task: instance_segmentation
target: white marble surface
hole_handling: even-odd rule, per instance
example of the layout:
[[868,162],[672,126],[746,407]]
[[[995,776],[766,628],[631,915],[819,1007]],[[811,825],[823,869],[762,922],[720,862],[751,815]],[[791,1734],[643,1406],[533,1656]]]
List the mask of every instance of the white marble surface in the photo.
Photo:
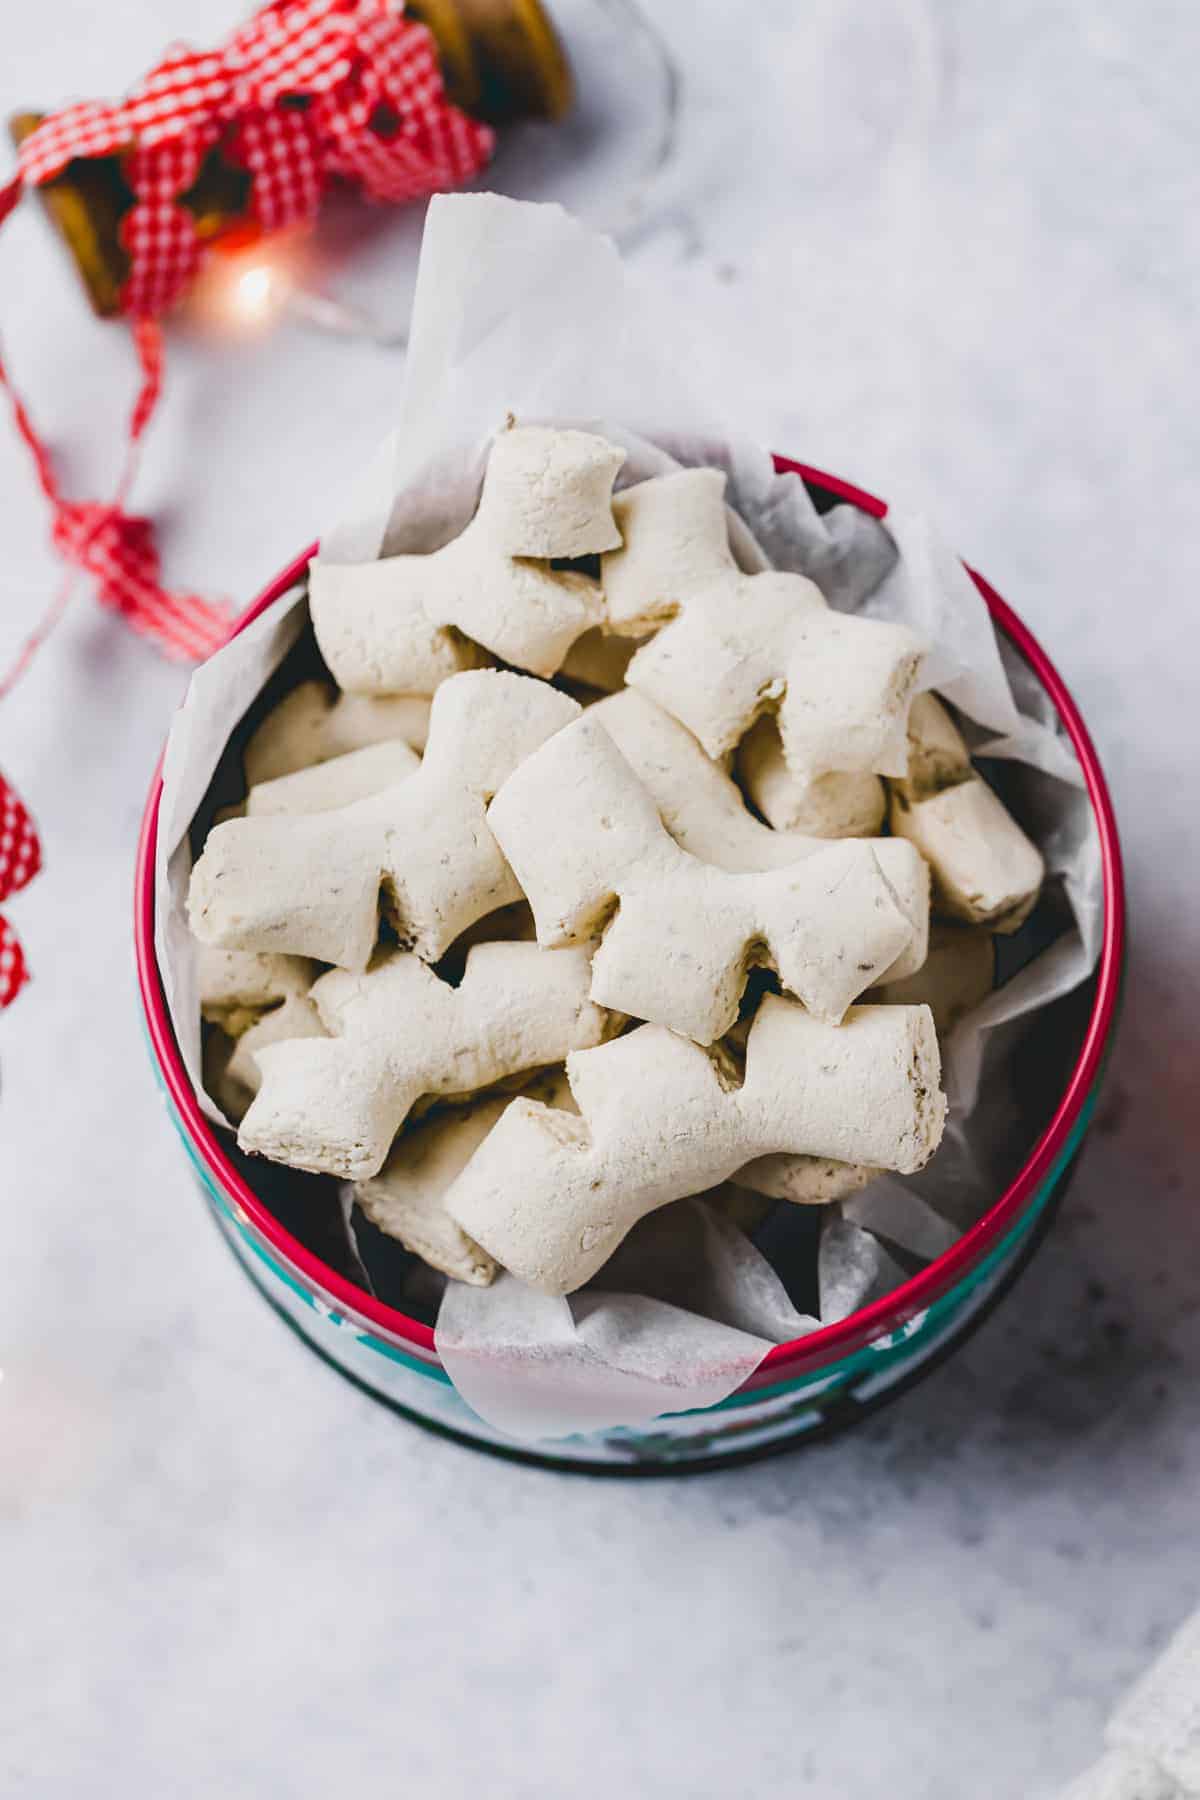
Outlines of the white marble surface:
[[[1130,863],[1135,937],[1123,1031],[1094,1142],[1053,1238],[1013,1299],[951,1364],[852,1439],[759,1467],[687,1483],[605,1484],[509,1468],[417,1433],[352,1390],[290,1337],[237,1273],[200,1208],[150,1081],[137,1023],[127,922],[140,802],[182,678],[83,597],[23,687],[0,710],[0,763],[35,809],[46,839],[46,874],[11,906],[38,978],[0,1027],[0,1791],[55,1800],[102,1794],[243,1799],[404,1789],[446,1796],[810,1794],[837,1800],[1037,1800],[1095,1753],[1110,1704],[1200,1595],[1200,1108],[1196,1103],[1200,856],[1193,819],[1200,534],[1196,530],[1197,20],[1190,0],[792,1],[658,0],[686,70],[684,113],[668,218],[636,251],[711,345],[695,372],[771,442],[895,497],[920,498],[1041,634],[1081,699],[1109,765]],[[181,336],[138,497],[161,514],[172,576],[245,599],[308,537],[337,482],[387,426],[399,365],[381,353],[284,329],[253,350]],[[0,236],[3,345],[79,494],[109,482],[133,368],[120,332],[90,324],[32,207]],[[208,37],[240,10],[228,0],[46,0],[7,21],[2,108],[119,88],[173,31]],[[39,497],[8,430],[0,431],[0,650],[8,653],[55,581]],[[377,230],[363,269],[404,289],[413,223]]]

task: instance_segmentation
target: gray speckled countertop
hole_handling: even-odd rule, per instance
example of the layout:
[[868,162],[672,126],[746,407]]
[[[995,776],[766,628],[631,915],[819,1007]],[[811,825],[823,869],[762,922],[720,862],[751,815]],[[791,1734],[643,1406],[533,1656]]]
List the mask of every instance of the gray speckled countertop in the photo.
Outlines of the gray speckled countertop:
[[[1197,527],[1197,17],[1188,0],[879,0],[877,4],[656,0],[686,69],[685,103],[667,213],[635,253],[717,347],[702,375],[769,442],[897,499],[919,499],[1037,630],[1075,688],[1109,767],[1129,858],[1134,934],[1124,1025],[1093,1141],[1055,1232],[1015,1295],[952,1363],[853,1437],[782,1461],[691,1482],[595,1483],[498,1464],[407,1428],[307,1354],[238,1275],[197,1202],[144,1062],[128,941],[131,863],[142,794],[183,679],[81,596],[31,676],[0,712],[0,762],[38,813],[48,870],[11,908],[38,978],[0,1028],[0,1791],[54,1800],[104,1794],[268,1800],[342,1791],[474,1796],[810,1794],[836,1800],[1038,1800],[1094,1754],[1110,1704],[1200,1596],[1200,1109],[1197,1103],[1200,840],[1194,825],[1200,537]],[[246,598],[312,534],[338,484],[385,428],[399,366],[372,350],[283,328],[253,350],[180,339],[138,497],[166,515],[165,555],[178,578]],[[0,315],[6,350],[80,494],[109,482],[134,373],[119,335],[89,324],[32,206],[0,237]],[[52,0],[8,22],[2,108],[122,87],[172,31],[208,38],[240,11],[226,0],[128,0],[118,8]],[[43,511],[10,431],[0,432],[0,648],[6,657],[52,588]],[[408,253],[410,222],[370,254]]]

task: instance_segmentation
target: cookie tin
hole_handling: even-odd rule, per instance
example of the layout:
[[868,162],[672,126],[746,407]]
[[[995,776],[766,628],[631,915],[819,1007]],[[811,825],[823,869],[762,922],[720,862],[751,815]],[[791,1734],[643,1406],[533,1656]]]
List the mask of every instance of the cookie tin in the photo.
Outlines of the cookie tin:
[[[1015,1179],[953,1247],[900,1287],[837,1324],[773,1349],[742,1389],[713,1408],[662,1417],[638,1429],[614,1429],[548,1442],[543,1450],[515,1444],[480,1419],[459,1396],[439,1360],[431,1327],[384,1304],[327,1265],[288,1231],[235,1166],[196,1102],[166,1011],[154,948],[154,872],[160,776],[156,771],[145,809],[135,883],[135,939],[141,1000],[154,1070],[198,1187],[231,1249],[260,1292],[313,1350],[404,1416],[482,1449],[551,1466],[599,1472],[655,1473],[722,1466],[843,1428],[907,1386],[952,1350],[1010,1286],[1045,1232],[1089,1127],[1118,1015],[1124,954],[1125,908],[1119,840],[1108,788],[1090,736],[1064,682],[1033,635],[982,576],[970,571],[998,629],[1028,664],[1049,697],[1078,754],[1095,816],[1103,864],[1105,912],[1100,963],[1092,981],[1088,1018],[1074,1058],[1061,1068],[1061,1090],[1048,1122]],[[845,500],[883,519],[886,503],[819,471],[777,456],[776,468],[801,474],[821,508]],[[234,629],[241,630],[304,575],[311,549],[283,570],[241,617]]]

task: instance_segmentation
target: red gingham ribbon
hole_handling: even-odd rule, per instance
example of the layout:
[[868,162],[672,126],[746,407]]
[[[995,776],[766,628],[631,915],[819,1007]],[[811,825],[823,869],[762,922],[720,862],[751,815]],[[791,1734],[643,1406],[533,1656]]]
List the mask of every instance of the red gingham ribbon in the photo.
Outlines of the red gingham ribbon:
[[[41,868],[41,847],[35,827],[25,806],[5,779],[0,774],[0,905],[29,883]],[[0,1011],[8,1006],[28,980],[28,971],[20,941],[4,916],[0,914]]]
[[[134,322],[134,336],[144,379],[129,425],[129,450],[116,498],[110,503],[69,501],[61,494],[50,458],[0,360],[0,385],[8,386],[17,430],[29,447],[41,487],[52,508],[52,542],[66,562],[95,576],[99,600],[120,614],[136,629],[151,637],[164,653],[181,660],[201,660],[218,647],[228,633],[226,609],[194,596],[165,590],[159,580],[159,559],[150,520],[125,513],[120,503],[132,482],[141,438],[162,386],[162,342],[158,324],[143,318]],[[0,698],[15,684],[66,604],[70,589],[69,579],[0,686]]]
[[[200,659],[222,642],[228,626],[225,610],[195,596],[164,591],[150,523],[123,511],[141,437],[161,388],[162,341],[155,319],[184,296],[205,255],[192,212],[181,202],[213,146],[250,175],[250,216],[267,233],[313,218],[324,190],[334,177],[355,181],[373,200],[400,201],[459,184],[478,170],[491,154],[493,134],[447,102],[432,37],[425,27],[403,16],[403,0],[270,0],[218,50],[200,53],[178,45],[119,103],[81,102],[45,120],[21,145],[17,175],[0,192],[0,224],[26,188],[54,179],[72,159],[118,155],[134,200],[119,229],[130,262],[119,305],[132,319],[144,382],[131,422],[125,468],[113,502],[69,502],[61,494],[48,453],[0,362],[0,384],[8,387],[18,429],[31,450],[41,486],[53,509],[52,539],[64,560],[96,577],[99,598],[173,656]],[[63,590],[0,691],[19,675],[66,603]]]
[[56,177],[73,158],[118,155],[136,201],[122,222],[122,240],[132,263],[122,295],[122,310],[135,316],[158,315],[182,297],[203,255],[191,213],[179,204],[213,145],[251,175],[251,214],[266,231],[306,221],[315,215],[324,189],[335,175],[353,180],[372,198],[395,202],[457,185],[481,169],[493,148],[493,133],[447,102],[433,40],[426,27],[403,16],[403,0],[269,0],[219,50],[201,53],[176,45],[121,103],[83,102],[45,120],[20,148],[18,182],[34,186]]

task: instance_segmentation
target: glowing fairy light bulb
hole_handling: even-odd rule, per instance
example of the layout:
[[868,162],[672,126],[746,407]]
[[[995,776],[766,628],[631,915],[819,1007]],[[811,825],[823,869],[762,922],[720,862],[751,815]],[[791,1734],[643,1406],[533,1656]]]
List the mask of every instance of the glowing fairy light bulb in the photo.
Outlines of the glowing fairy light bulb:
[[248,326],[263,324],[277,310],[283,298],[283,285],[276,271],[266,264],[256,264],[242,271],[237,278],[232,291],[231,300],[232,309],[239,322]]

